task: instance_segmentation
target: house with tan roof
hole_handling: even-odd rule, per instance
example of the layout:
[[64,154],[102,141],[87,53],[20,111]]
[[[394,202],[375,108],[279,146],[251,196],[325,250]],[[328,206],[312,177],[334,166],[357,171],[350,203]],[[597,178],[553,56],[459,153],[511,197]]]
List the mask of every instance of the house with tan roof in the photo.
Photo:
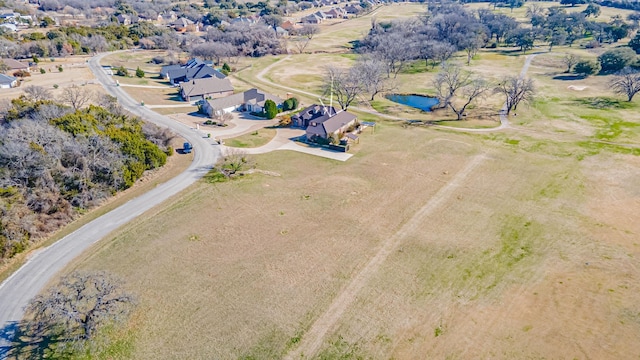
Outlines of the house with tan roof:
[[0,59],[0,62],[4,63],[8,68],[8,71],[12,72],[15,71],[22,70],[26,71],[30,71],[30,68],[28,64],[12,59],[8,58],[2,58],[4,59]]
[[204,101],[202,104],[202,111],[211,117],[235,111],[246,111],[258,113],[263,112],[265,101],[270,100],[274,101],[278,107],[282,106],[283,100],[275,95],[269,94],[254,88],[244,92],[220,98]]
[[228,78],[220,79],[216,77],[209,77],[207,78],[195,79],[185,82],[180,83],[180,93],[183,99],[188,102],[192,102],[204,99],[214,99],[228,96],[233,94],[234,89],[229,79]]

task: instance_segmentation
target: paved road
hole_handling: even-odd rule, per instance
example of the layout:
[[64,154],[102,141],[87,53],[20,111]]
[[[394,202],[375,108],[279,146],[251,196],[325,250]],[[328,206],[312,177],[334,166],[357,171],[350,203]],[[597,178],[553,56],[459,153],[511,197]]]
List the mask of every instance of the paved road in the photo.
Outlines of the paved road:
[[5,358],[17,323],[23,316],[24,306],[62,269],[72,260],[96,242],[116,229],[186,188],[207,173],[219,156],[219,149],[200,133],[184,125],[156,113],[141,106],[121,89],[115,86],[115,82],[103,70],[98,63],[105,54],[93,57],[88,65],[109,94],[117,97],[123,108],[145,119],[161,126],[170,128],[193,144],[194,152],[194,160],[188,169],[176,177],[139,197],[132,200],[87,224],[54,244],[35,253],[27,262],[0,285],[0,359]]

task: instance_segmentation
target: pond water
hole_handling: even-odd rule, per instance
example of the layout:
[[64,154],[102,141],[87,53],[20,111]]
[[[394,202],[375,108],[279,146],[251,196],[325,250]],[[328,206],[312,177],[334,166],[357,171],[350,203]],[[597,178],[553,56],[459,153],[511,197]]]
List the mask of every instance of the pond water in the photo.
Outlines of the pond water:
[[438,99],[436,98],[418,95],[408,95],[392,94],[385,96],[391,101],[412,107],[426,111],[430,111],[433,106],[438,104]]

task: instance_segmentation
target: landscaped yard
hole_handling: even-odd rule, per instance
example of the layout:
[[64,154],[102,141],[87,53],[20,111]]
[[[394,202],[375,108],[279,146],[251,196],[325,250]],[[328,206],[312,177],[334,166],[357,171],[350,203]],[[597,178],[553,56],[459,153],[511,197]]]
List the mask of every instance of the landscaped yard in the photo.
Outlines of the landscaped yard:
[[266,144],[274,138],[276,134],[276,129],[272,128],[263,128],[247,134],[246,134],[233,138],[225,140],[225,145],[230,147],[241,148],[253,148],[262,146]]

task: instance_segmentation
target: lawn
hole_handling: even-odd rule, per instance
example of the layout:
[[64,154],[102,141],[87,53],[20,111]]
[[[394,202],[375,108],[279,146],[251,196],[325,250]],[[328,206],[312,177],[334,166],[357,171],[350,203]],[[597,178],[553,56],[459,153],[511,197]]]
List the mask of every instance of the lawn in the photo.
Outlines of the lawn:
[[262,146],[266,144],[274,138],[276,134],[276,129],[272,128],[263,128],[250,133],[239,136],[234,138],[226,139],[224,144],[230,147],[241,148],[253,148]]
[[[531,146],[534,141],[516,133],[472,136],[379,122],[375,132],[362,135],[360,152],[346,164],[289,152],[277,152],[255,158],[259,168],[283,175],[278,177],[255,175],[222,184],[201,183],[184,192],[177,200],[141,218],[102,242],[69,268],[103,268],[122,276],[141,301],[130,326],[133,358],[151,358],[160,351],[167,358],[201,357],[226,358],[279,358],[297,347],[314,322],[391,237],[398,240],[397,247],[362,280],[361,289],[328,333],[318,352],[319,358],[333,358],[351,353],[367,358],[466,357],[472,347],[474,356],[520,357],[529,355],[541,357],[578,356],[584,350],[599,358],[623,357],[640,351],[638,343],[630,340],[640,335],[640,328],[634,325],[639,273],[627,265],[639,252],[632,240],[640,228],[630,217],[617,218],[598,209],[614,210],[624,202],[625,211],[638,210],[638,194],[632,195],[640,173],[639,158],[606,152],[579,158],[580,146],[549,140],[547,146]],[[417,219],[411,220],[434,197],[441,199],[436,208]],[[468,175],[458,175],[479,153],[485,156]],[[452,192],[440,191],[453,180],[458,184]],[[576,340],[568,344],[557,332]],[[558,154],[557,147],[570,151],[571,155]],[[576,293],[588,294],[588,300]]]

